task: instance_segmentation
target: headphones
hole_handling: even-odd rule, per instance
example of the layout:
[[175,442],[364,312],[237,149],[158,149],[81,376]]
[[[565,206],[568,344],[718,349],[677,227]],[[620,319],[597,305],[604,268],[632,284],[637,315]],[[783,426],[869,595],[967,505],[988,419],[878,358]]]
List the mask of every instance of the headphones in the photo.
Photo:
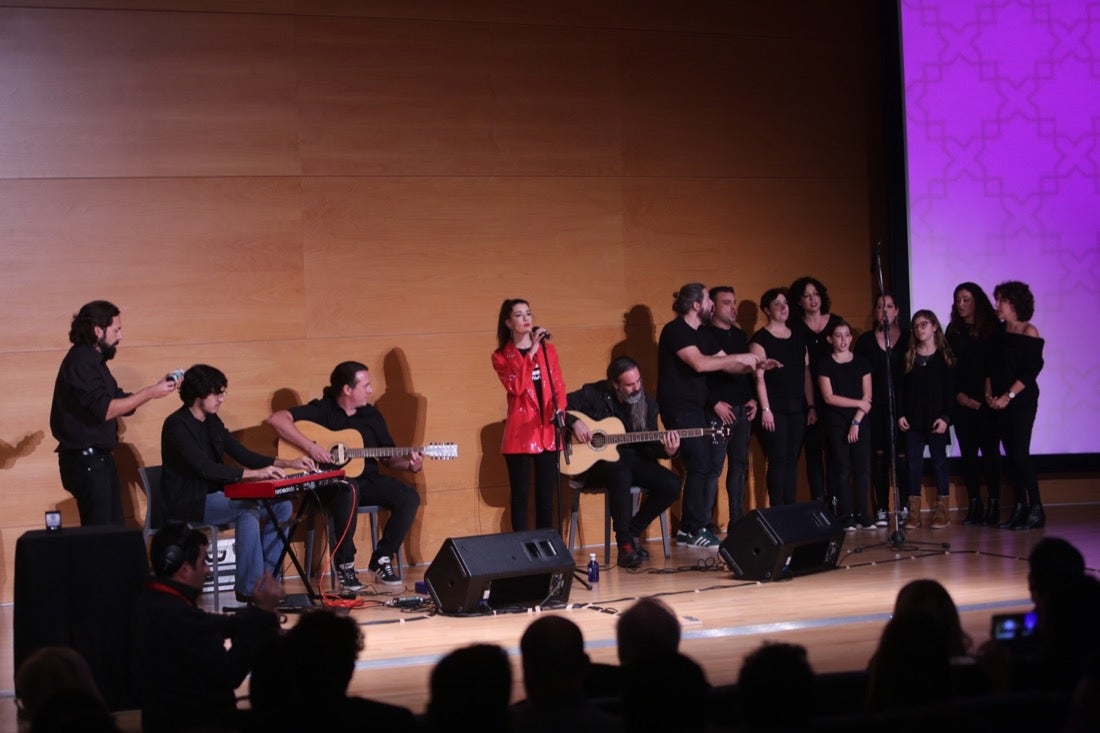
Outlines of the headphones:
[[[163,577],[169,577],[175,574],[186,561],[186,547],[194,544],[194,530],[189,523],[173,522],[161,529],[158,536],[168,533],[169,542],[153,560],[155,573]],[[173,537],[171,533],[177,535]]]

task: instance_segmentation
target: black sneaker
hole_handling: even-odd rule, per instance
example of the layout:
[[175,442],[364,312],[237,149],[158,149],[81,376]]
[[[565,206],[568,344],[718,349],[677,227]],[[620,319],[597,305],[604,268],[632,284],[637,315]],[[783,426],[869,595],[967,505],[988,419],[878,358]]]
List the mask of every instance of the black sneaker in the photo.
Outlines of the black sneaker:
[[393,568],[389,557],[384,556],[379,558],[376,565],[370,569],[375,575],[379,582],[385,585],[398,587],[403,586],[403,581],[397,575]]
[[365,588],[359,580],[353,563],[347,563],[342,565],[338,566],[337,571],[338,578],[340,585],[340,590],[345,591],[356,592]]
[[631,541],[635,549],[637,555],[643,560],[647,560],[650,558],[650,554],[646,548],[644,542],[637,537],[633,537]]
[[618,554],[617,563],[619,567],[628,568],[636,568],[642,565],[643,559],[641,555],[636,551],[636,546],[632,543],[622,543],[618,545]]
[[871,521],[865,514],[859,514],[854,518],[860,529],[868,530],[872,530],[876,529],[875,522]]

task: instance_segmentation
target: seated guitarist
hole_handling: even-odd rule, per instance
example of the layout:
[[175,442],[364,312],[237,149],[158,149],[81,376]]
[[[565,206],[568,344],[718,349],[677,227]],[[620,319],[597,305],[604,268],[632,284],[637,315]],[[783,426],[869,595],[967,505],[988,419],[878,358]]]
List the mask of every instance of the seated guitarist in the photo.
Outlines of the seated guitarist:
[[[658,463],[659,459],[673,457],[679,449],[680,438],[677,432],[665,432],[660,441],[630,443],[618,447],[620,458],[617,462],[598,461],[582,476],[586,486],[605,486],[610,493],[611,517],[618,547],[618,566],[635,569],[650,555],[638,538],[648,526],[679,497],[681,481],[678,475]],[[658,409],[656,401],[644,393],[638,364],[631,357],[623,356],[613,360],[607,368],[607,381],[590,383],[567,395],[567,409],[584,413],[596,421],[614,417],[621,421],[627,432],[657,431]],[[592,438],[588,426],[573,415],[567,415],[567,422],[579,440],[586,443]],[[631,500],[630,489],[637,485],[646,492],[637,513],[631,516]]]
[[[295,425],[295,421],[307,420],[333,431],[353,429],[362,436],[364,447],[391,447],[395,445],[380,411],[369,403],[373,391],[368,367],[359,362],[345,361],[335,367],[321,397],[304,405],[276,412],[267,421],[283,440],[296,447],[320,465],[331,464],[332,460],[326,449],[305,435]],[[378,459],[367,458],[361,474],[346,477],[357,492],[359,505],[381,505],[392,512],[367,567],[383,585],[402,586],[402,581],[392,566],[391,558],[396,555],[415,519],[421,499],[416,490],[395,478],[379,473]],[[334,558],[342,590],[357,591],[363,587],[356,574],[354,536],[357,523],[354,506],[342,507],[338,501],[331,509],[336,532],[347,535],[336,548]],[[381,459],[388,468],[420,472],[424,457],[416,450],[409,454]]]

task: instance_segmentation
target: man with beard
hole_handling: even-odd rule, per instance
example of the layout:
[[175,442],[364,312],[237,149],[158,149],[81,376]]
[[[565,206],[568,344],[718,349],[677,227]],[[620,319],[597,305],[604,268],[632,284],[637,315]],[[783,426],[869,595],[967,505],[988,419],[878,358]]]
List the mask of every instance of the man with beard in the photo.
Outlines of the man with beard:
[[[659,459],[672,457],[679,450],[680,440],[677,432],[665,432],[658,441],[628,443],[618,446],[619,458],[617,462],[598,461],[582,476],[585,486],[604,486],[610,494],[611,517],[618,547],[618,565],[627,568],[637,568],[649,554],[637,539],[647,526],[676,500],[680,491],[680,477],[658,463]],[[639,365],[631,357],[623,356],[613,360],[607,368],[607,381],[587,384],[567,396],[567,409],[580,412],[597,422],[613,416],[621,421],[627,432],[657,431],[658,409],[656,401],[644,394]],[[592,438],[589,426],[571,413],[567,418],[568,425],[580,441],[586,443]],[[633,517],[630,489],[638,485],[645,493],[645,497]]]
[[61,363],[55,384],[50,415],[51,432],[58,441],[59,468],[62,486],[75,497],[82,525],[122,525],[121,487],[112,453],[118,442],[117,418],[132,414],[149,400],[162,398],[175,390],[178,381],[171,375],[134,393],[123,392],[118,386],[107,365],[114,356],[121,338],[121,322],[118,308],[109,302],[100,300],[85,304],[73,318],[69,335],[72,346]]

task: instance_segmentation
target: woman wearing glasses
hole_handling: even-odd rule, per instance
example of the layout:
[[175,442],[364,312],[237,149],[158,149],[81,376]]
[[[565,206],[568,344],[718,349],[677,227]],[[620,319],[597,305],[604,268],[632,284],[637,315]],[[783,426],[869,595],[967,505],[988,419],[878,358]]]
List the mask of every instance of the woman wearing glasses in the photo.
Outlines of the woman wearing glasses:
[[948,499],[950,485],[947,463],[948,426],[955,402],[954,359],[938,319],[931,310],[918,310],[912,317],[912,333],[905,356],[905,369],[900,388],[898,426],[906,434],[906,453],[908,461],[909,507],[905,528],[910,529],[920,528],[922,524],[920,515],[924,448],[928,447],[935,474],[937,492],[930,525],[934,530],[949,526]]

